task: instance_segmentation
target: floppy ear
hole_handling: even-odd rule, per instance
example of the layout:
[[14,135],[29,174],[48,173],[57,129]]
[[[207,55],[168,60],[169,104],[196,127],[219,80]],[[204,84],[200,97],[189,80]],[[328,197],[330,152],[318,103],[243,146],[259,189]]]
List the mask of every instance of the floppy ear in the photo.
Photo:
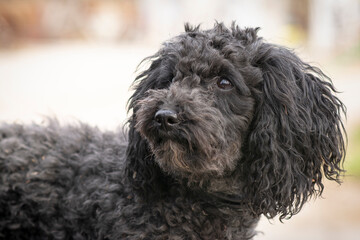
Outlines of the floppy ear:
[[164,174],[154,160],[154,156],[151,152],[147,142],[139,133],[135,128],[136,123],[135,121],[138,108],[136,105],[138,101],[146,96],[146,90],[162,88],[169,82],[168,78],[161,70],[164,61],[157,54],[144,60],[149,60],[151,63],[149,68],[137,76],[133,84],[135,90],[128,103],[128,110],[132,114],[128,122],[129,126],[128,135],[128,142],[126,165],[125,169],[128,181],[130,182],[135,191],[145,198],[158,197],[160,196],[162,191],[166,188],[169,182]]
[[345,131],[340,115],[345,112],[345,107],[334,94],[335,91],[330,79],[318,69],[302,62],[291,50],[259,41],[254,43],[252,65],[261,69],[263,79],[257,88],[257,105],[255,115],[251,125],[247,143],[244,149],[246,160],[242,166],[246,176],[246,184],[245,191],[252,199],[254,210],[270,218],[280,213],[280,219],[290,217],[300,211],[303,205],[310,197],[321,195],[324,187],[323,182],[323,177],[340,182],[339,178],[343,172],[342,164],[345,153],[345,147],[343,135]]

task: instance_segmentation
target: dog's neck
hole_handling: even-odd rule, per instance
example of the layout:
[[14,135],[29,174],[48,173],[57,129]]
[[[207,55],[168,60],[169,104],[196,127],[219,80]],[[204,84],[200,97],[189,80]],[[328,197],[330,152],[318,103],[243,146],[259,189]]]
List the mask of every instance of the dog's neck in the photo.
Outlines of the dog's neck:
[[237,208],[241,205],[246,204],[247,202],[246,196],[243,195],[242,192],[243,185],[238,173],[234,171],[234,173],[224,176],[220,176],[218,177],[214,176],[210,176],[202,177],[200,181],[194,181],[194,179],[183,178],[175,180],[180,186],[182,188],[187,192],[192,192],[196,195],[207,201],[211,201],[216,202],[223,205],[228,205],[229,207],[233,207]]

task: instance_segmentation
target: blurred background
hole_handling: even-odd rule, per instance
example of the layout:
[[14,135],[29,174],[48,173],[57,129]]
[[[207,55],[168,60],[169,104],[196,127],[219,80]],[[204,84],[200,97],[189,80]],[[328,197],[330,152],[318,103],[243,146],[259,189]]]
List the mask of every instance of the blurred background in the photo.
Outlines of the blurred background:
[[0,121],[24,123],[36,122],[41,123],[45,116],[56,116],[63,123],[82,121],[105,130],[112,130],[123,124],[126,119],[126,102],[131,93],[130,85],[136,74],[137,65],[143,58],[156,52],[162,41],[183,32],[183,23],[201,24],[203,28],[212,27],[216,20],[224,23],[229,26],[234,19],[240,27],[261,27],[259,34],[271,42],[292,47],[303,59],[320,68],[333,79],[335,85],[339,92],[338,97],[344,101],[348,110],[346,125],[349,141],[345,167],[347,171],[344,183],[340,186],[327,181],[323,199],[309,202],[300,213],[284,223],[274,220],[262,219],[258,229],[262,231],[255,239],[293,239],[360,240],[360,102],[359,98],[360,80],[360,0],[175,0],[0,0]]

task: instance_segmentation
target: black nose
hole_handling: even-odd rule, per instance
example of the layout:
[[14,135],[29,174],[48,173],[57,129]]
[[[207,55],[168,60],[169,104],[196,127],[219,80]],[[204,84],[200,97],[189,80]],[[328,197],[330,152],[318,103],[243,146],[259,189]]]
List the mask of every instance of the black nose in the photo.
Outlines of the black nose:
[[178,123],[179,122],[177,113],[175,111],[167,109],[161,109],[157,111],[155,115],[155,120],[158,125],[159,123],[159,126],[167,127],[171,127],[173,125]]

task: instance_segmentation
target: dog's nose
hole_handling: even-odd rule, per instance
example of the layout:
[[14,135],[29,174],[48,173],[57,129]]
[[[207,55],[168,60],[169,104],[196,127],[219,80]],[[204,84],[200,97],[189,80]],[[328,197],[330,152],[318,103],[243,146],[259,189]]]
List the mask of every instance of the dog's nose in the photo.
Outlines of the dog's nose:
[[155,115],[155,121],[160,125],[158,126],[169,127],[179,122],[177,113],[175,111],[167,109],[161,109],[157,111]]

